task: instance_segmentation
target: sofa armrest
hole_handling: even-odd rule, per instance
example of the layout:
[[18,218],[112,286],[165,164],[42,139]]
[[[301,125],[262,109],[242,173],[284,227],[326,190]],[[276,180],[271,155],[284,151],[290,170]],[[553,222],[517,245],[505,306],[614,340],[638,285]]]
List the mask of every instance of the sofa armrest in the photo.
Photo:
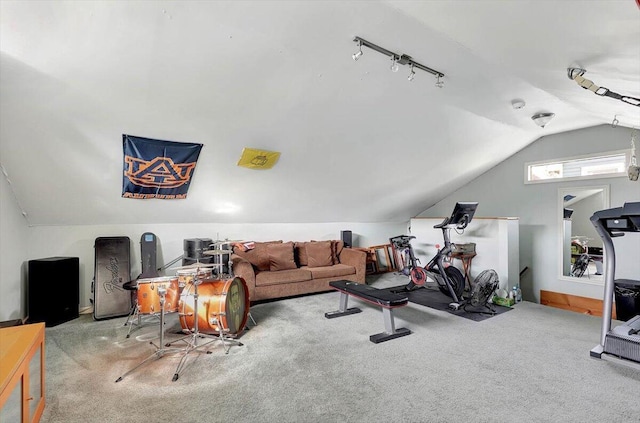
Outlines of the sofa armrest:
[[254,292],[255,292],[256,280],[254,268],[250,262],[246,260],[235,254],[232,254],[231,257],[232,264],[232,268],[234,275],[242,278],[245,282],[249,291],[249,297],[250,301],[255,297]]
[[340,263],[351,266],[355,267],[356,271],[356,278],[358,283],[365,284],[366,282],[365,278],[366,276],[366,254],[365,252],[348,248],[343,248],[342,252],[341,252],[339,257]]

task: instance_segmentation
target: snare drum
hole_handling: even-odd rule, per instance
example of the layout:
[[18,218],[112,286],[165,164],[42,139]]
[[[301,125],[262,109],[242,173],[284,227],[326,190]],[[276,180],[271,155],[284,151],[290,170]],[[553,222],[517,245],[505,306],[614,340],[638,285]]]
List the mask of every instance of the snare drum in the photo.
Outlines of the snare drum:
[[[206,280],[198,285],[198,331],[202,333],[236,335],[245,328],[250,306],[248,289],[244,280],[238,276],[232,279],[220,280]],[[179,311],[179,319],[182,328],[188,331],[194,331],[194,283],[187,283],[180,296]]]
[[178,283],[181,293],[185,286],[189,283],[193,283],[194,277],[197,271],[197,280],[201,281],[204,280],[211,279],[213,273],[211,268],[201,268],[195,269],[185,269],[177,270],[176,274],[178,278]]
[[140,314],[152,314],[161,312],[161,303],[160,305],[161,296],[158,291],[159,288],[163,288],[166,290],[165,297],[165,303],[164,308],[165,312],[174,312],[178,311],[179,298],[178,279],[175,277],[158,277],[154,278],[140,279],[137,281],[138,285],[137,290],[138,310]]

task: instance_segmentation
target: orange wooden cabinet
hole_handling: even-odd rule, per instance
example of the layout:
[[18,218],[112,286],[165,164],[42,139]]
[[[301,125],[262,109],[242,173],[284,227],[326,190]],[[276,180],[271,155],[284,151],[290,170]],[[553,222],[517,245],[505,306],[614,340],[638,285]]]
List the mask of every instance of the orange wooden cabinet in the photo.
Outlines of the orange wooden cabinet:
[[30,423],[39,422],[45,406],[45,352],[44,345],[45,323],[37,323],[28,325],[0,328],[0,422],[15,422]]

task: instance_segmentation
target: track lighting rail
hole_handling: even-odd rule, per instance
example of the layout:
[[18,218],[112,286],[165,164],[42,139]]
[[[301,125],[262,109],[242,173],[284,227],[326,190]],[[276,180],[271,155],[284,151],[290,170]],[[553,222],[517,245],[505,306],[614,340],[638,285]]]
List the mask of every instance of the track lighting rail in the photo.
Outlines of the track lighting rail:
[[389,57],[398,64],[411,66],[429,73],[439,78],[446,76],[443,73],[416,62],[412,57],[405,54],[399,54],[386,49],[368,41],[358,36],[355,36],[353,41],[358,43],[359,46],[365,46]]

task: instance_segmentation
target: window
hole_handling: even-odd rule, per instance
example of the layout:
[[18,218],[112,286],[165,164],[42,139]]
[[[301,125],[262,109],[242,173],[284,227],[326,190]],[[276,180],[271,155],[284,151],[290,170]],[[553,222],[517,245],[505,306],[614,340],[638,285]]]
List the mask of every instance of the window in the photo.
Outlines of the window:
[[627,166],[629,162],[629,152],[625,151],[618,151],[584,156],[541,162],[525,163],[525,183],[535,183],[554,182],[562,180],[574,180],[626,176]]

